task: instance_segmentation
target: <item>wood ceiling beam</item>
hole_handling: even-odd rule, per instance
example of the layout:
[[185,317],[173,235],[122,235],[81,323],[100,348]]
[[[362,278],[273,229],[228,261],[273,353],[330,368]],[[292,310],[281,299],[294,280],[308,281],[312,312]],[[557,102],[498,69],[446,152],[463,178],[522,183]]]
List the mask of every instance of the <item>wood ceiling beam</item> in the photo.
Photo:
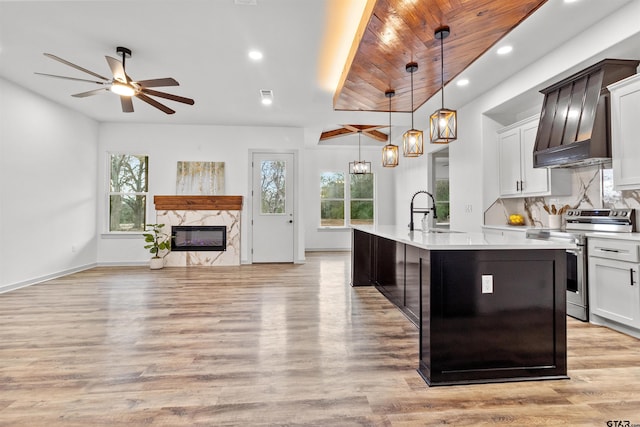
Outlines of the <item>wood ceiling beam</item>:
[[[548,0],[517,0],[501,1],[479,0],[417,0],[410,2],[403,0],[368,0],[333,99],[334,110],[357,111],[388,111],[388,101],[383,93],[388,89],[393,89],[397,92],[391,109],[396,112],[408,112],[416,110],[438,92],[441,86],[441,64],[440,41],[435,39],[434,32],[441,25],[451,26],[451,35],[444,40],[444,79],[445,85],[465,69]],[[406,63],[417,61],[419,68],[414,74],[414,102],[411,106],[410,74],[406,70]]]
[[330,139],[356,134],[359,132],[375,140],[382,142],[386,142],[388,139],[388,135],[378,130],[389,126],[384,125],[369,125],[347,124],[343,125],[343,127],[336,129],[322,132],[319,140],[324,141]]

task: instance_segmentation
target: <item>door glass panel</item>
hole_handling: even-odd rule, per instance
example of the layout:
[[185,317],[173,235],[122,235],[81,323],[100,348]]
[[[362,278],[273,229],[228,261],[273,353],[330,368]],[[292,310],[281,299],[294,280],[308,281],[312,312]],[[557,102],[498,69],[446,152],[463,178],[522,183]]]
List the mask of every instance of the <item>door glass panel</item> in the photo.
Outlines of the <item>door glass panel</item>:
[[286,173],[286,161],[280,161],[265,160],[261,162],[261,214],[285,214],[286,198],[285,194],[286,187],[285,183]]

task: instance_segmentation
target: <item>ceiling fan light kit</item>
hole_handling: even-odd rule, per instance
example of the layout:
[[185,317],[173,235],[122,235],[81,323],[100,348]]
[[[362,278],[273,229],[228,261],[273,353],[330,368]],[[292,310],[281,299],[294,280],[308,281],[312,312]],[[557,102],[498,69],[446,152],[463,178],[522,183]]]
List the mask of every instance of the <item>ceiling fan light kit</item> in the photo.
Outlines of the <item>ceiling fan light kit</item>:
[[383,167],[394,167],[398,166],[399,162],[399,155],[398,146],[392,144],[391,135],[391,99],[395,94],[395,90],[386,90],[385,95],[389,100],[389,127],[388,144],[383,147],[382,154],[382,163]]
[[109,91],[120,96],[122,111],[128,113],[134,111],[132,97],[137,98],[150,105],[168,114],[174,114],[174,110],[150,97],[158,97],[190,105],[194,105],[193,99],[154,90],[149,88],[167,86],[176,86],[180,84],[174,79],[169,77],[149,80],[134,81],[127,75],[125,67],[126,58],[130,58],[132,53],[130,49],[120,46],[116,48],[117,54],[122,57],[122,62],[110,56],[105,56],[112,73],[112,79],[108,78],[65,60],[52,54],[44,53],[45,56],[100,79],[99,81],[40,73],[36,74],[52,77],[93,83],[103,86],[102,88],[71,95],[82,98]]
[[110,88],[111,92],[121,96],[126,96],[130,97],[135,95],[136,91],[133,87],[123,83],[117,82],[113,82]]
[[440,144],[445,144],[453,141],[457,139],[457,111],[444,108],[444,63],[443,40],[450,35],[450,26],[443,26],[436,29],[434,34],[436,39],[440,40],[441,56],[441,108],[433,113],[430,117],[430,139],[431,143]]
[[415,62],[411,62],[406,65],[406,71],[410,73],[411,77],[411,129],[405,132],[403,136],[403,155],[406,157],[417,157],[422,155],[424,150],[423,136],[423,132],[414,128],[414,113],[413,90],[413,74],[418,68],[418,64]]

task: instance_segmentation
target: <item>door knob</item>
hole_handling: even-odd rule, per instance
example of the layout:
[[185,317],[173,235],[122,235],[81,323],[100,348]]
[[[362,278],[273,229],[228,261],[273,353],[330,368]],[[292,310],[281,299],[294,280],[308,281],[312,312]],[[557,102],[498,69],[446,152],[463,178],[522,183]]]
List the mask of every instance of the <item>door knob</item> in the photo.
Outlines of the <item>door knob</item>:
[[293,220],[289,220],[289,223],[293,223]]

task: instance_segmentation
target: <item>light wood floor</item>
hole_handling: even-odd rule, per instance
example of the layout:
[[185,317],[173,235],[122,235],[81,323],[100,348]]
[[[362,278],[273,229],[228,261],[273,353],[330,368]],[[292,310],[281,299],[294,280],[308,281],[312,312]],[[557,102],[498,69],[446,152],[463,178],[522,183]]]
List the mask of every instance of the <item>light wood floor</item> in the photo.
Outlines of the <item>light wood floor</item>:
[[607,420],[624,420],[640,425],[640,340],[570,319],[568,336],[570,380],[428,388],[416,371],[418,356],[418,332],[404,316],[374,289],[349,287],[350,258],[348,253],[310,253],[305,265],[259,265],[214,268],[175,268],[153,271],[143,267],[98,268],[0,295],[0,426],[113,426],[122,425],[211,426],[302,425],[369,426],[493,425],[606,426]]

